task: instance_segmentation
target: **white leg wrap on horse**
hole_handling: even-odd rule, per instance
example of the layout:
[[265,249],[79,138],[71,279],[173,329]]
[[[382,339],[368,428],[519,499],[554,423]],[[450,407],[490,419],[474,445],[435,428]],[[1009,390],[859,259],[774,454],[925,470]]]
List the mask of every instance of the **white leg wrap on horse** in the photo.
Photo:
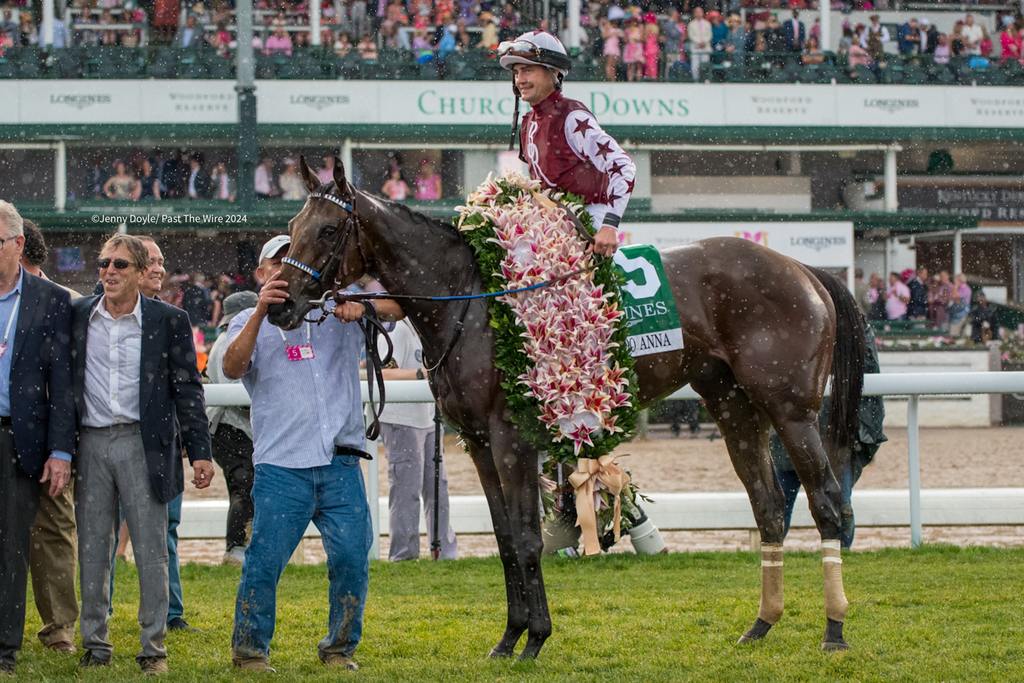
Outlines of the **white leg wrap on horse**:
[[844,622],[848,607],[848,602],[844,592],[842,576],[842,560],[839,540],[822,541],[822,555],[824,578],[824,588],[826,616],[833,621]]
[[784,597],[783,588],[783,544],[762,544],[761,548],[762,556],[762,589],[760,607],[758,617],[769,624],[775,625],[783,614]]

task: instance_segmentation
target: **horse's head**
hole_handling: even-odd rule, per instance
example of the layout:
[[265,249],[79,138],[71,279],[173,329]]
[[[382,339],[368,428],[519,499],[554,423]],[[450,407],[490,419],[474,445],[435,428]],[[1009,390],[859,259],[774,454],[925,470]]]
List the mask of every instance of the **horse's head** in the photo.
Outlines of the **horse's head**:
[[358,279],[365,272],[365,261],[359,241],[359,222],[355,210],[356,192],[346,179],[344,167],[340,160],[335,159],[333,182],[322,185],[304,158],[300,158],[301,175],[310,194],[301,210],[289,223],[290,248],[282,263],[280,278],[288,283],[289,299],[283,303],[270,306],[267,318],[274,324],[285,329],[292,329],[300,325],[315,300],[327,293],[345,287]]

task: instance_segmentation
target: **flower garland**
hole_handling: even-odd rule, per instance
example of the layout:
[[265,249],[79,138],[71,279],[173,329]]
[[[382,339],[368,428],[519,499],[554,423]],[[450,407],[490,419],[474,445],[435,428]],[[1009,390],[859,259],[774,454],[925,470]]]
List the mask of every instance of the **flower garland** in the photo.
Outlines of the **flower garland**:
[[[496,330],[495,363],[500,372],[514,424],[530,442],[549,456],[546,472],[551,476],[557,464],[575,465],[578,458],[599,458],[633,435],[637,411],[631,398],[637,387],[632,358],[626,345],[626,323],[618,292],[623,279],[610,260],[600,260],[592,268],[556,284],[528,292],[490,300],[490,325]],[[578,197],[542,189],[539,183],[514,173],[494,180],[490,175],[459,209],[458,227],[476,253],[486,290],[518,289],[591,267],[591,259],[567,211],[571,212],[589,234],[593,234],[590,216]],[[600,529],[610,528],[613,502],[603,486],[596,486]],[[632,503],[636,486],[628,485],[622,494],[624,503]]]

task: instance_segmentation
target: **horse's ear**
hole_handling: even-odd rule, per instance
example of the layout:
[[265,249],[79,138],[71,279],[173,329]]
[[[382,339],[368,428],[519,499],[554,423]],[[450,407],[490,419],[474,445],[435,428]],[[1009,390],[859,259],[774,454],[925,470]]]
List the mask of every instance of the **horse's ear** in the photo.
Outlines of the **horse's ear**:
[[300,170],[302,178],[309,193],[311,193],[317,190],[320,184],[318,178],[313,170],[309,166],[305,160],[304,156],[300,154]]
[[336,155],[334,158],[334,168],[333,170],[335,183],[340,193],[344,196],[348,197],[352,195],[352,190],[345,176],[345,168],[343,163]]

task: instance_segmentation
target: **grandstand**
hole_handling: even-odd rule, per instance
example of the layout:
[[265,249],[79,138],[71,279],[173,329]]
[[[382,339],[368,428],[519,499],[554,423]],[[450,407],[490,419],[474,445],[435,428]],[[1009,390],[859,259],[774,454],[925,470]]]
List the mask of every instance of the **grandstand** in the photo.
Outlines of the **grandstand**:
[[[0,8],[0,74],[9,103],[0,112],[0,192],[51,231],[65,281],[89,280],[82,258],[112,228],[191,237],[168,241],[168,259],[212,270],[245,270],[268,230],[281,230],[301,200],[285,190],[294,172],[284,160],[303,154],[317,167],[328,149],[337,151],[358,186],[379,192],[388,169],[395,166],[412,182],[425,159],[441,171],[443,199],[410,203],[439,216],[450,211],[486,173],[515,163],[506,150],[513,95],[492,51],[497,42],[528,28],[547,27],[571,45],[575,65],[566,92],[587,103],[637,160],[639,175],[626,226],[638,240],[670,230],[700,232],[712,224],[726,234],[822,236],[849,230],[854,247],[824,266],[884,273],[920,264],[978,275],[1016,301],[1024,295],[1024,99],[1019,6],[989,2],[965,6],[940,2],[837,2],[824,14],[805,2],[523,2],[511,4],[449,0],[286,2],[257,1],[253,9],[256,125],[240,127],[236,72],[239,18],[230,3],[76,1],[67,5]],[[254,131],[270,183],[265,198],[250,203],[238,186],[246,162],[239,139]],[[201,152],[203,171],[213,176],[214,195],[191,200],[170,182],[187,170],[190,153]],[[115,198],[104,189],[115,160],[123,160],[138,183],[138,197]],[[612,47],[653,34],[651,59],[632,71]],[[700,31],[693,21],[709,21],[713,38],[707,47],[689,40]]]

